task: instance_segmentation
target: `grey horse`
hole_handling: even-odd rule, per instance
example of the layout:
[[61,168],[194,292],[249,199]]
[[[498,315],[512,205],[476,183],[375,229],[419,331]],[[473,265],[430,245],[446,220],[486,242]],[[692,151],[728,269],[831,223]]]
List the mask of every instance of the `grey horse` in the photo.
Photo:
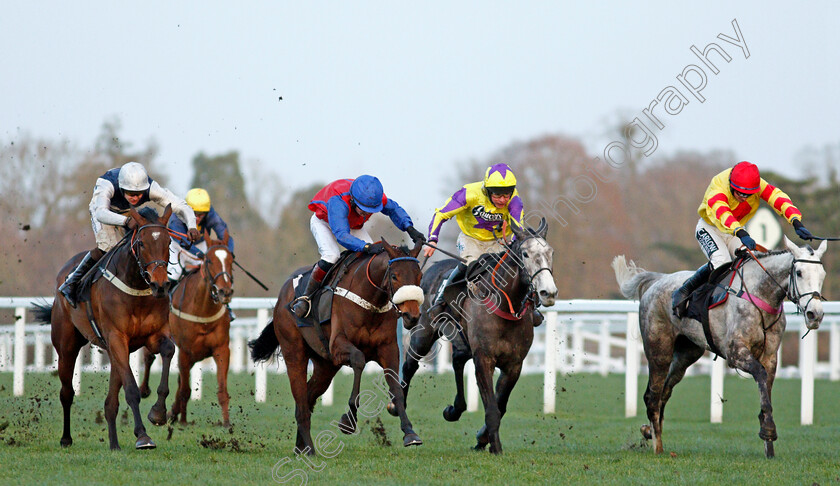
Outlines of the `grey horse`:
[[[786,297],[803,313],[807,329],[818,329],[824,315],[821,292],[826,273],[820,260],[827,248],[824,240],[816,250],[808,246],[798,247],[785,237],[784,242],[787,250],[770,252],[748,261],[736,274],[730,288],[746,290],[743,299],[731,294],[726,303],[709,310],[710,335],[728,366],[751,374],[757,383],[760,395],[759,437],[764,440],[766,458],[774,457],[773,442],[778,438],[772,412],[771,393],[777,366],[777,354],[786,325],[785,312],[775,313],[763,309],[780,309]],[[642,433],[648,438],[655,437],[655,453],[662,453],[662,426],[665,406],[675,386],[683,377],[687,368],[701,357],[709,347],[701,322],[689,318],[677,319],[671,311],[671,295],[692,273],[685,271],[669,274],[649,272],[626,262],[624,256],[618,256],[611,262],[621,291],[626,298],[640,300],[639,317],[640,329],[649,368],[649,380],[644,399],[650,424],[642,426]]]

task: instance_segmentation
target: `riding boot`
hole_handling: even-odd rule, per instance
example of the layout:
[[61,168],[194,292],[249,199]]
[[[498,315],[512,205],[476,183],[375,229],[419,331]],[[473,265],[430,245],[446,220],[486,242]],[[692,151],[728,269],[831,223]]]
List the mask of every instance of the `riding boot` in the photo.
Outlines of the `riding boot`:
[[429,310],[430,314],[442,311],[446,306],[444,295],[446,289],[455,284],[456,284],[465,277],[467,266],[465,263],[459,263],[451,272],[440,288],[432,305]]
[[686,311],[688,298],[694,291],[704,283],[708,282],[710,276],[712,272],[711,263],[707,263],[699,268],[692,276],[687,279],[681,287],[673,292],[672,297],[672,308],[674,315],[678,318],[684,317]]
[[[314,267],[304,290],[304,293],[292,303],[290,308],[293,313],[301,319],[305,318],[309,315],[311,308],[311,298],[320,286],[329,268],[332,264],[320,260]],[[328,265],[326,271],[322,266]]]
[[98,255],[94,255],[94,251],[89,251],[83,258],[71,274],[69,274],[64,283],[58,289],[72,307],[76,308],[77,303],[76,298],[76,286],[82,278],[96,263],[101,256],[101,252],[97,251]]

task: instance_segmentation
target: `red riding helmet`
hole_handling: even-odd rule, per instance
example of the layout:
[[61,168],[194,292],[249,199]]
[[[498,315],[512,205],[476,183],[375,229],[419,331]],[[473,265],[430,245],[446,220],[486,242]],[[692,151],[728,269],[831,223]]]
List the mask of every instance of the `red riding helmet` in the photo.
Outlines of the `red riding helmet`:
[[748,194],[756,194],[760,189],[760,174],[756,165],[746,161],[742,161],[735,165],[732,170],[730,176],[730,184],[731,188],[741,193]]

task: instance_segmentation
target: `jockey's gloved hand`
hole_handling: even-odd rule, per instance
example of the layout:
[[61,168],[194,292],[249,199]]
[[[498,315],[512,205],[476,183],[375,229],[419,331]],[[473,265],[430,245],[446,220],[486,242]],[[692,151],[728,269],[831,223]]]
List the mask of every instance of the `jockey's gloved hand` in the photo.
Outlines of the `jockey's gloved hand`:
[[740,230],[736,232],[736,236],[741,240],[742,244],[750,250],[756,250],[756,242],[744,229],[740,229]]
[[804,226],[799,219],[795,219],[792,223],[795,229],[796,233],[801,239],[805,240],[809,240],[813,239],[813,235]]
[[199,233],[197,229],[193,228],[188,230],[188,236],[190,241],[194,243],[200,240],[201,238],[201,234]]
[[384,251],[384,247],[383,243],[379,242],[380,243],[370,243],[366,244],[362,251],[364,253],[374,255]]
[[129,231],[133,231],[137,229],[138,228],[138,224],[132,217],[128,217],[124,225]]
[[405,231],[407,232],[411,239],[413,243],[417,244],[419,240],[420,241],[425,242],[426,240],[425,236],[422,233],[412,226],[409,226]]

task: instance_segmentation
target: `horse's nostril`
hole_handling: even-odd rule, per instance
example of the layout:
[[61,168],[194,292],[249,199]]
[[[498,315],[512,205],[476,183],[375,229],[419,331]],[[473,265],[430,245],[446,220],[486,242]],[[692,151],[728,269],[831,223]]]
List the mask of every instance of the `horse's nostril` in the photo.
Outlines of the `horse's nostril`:
[[813,320],[815,317],[815,315],[813,311],[807,311],[806,314],[806,318],[809,320]]

